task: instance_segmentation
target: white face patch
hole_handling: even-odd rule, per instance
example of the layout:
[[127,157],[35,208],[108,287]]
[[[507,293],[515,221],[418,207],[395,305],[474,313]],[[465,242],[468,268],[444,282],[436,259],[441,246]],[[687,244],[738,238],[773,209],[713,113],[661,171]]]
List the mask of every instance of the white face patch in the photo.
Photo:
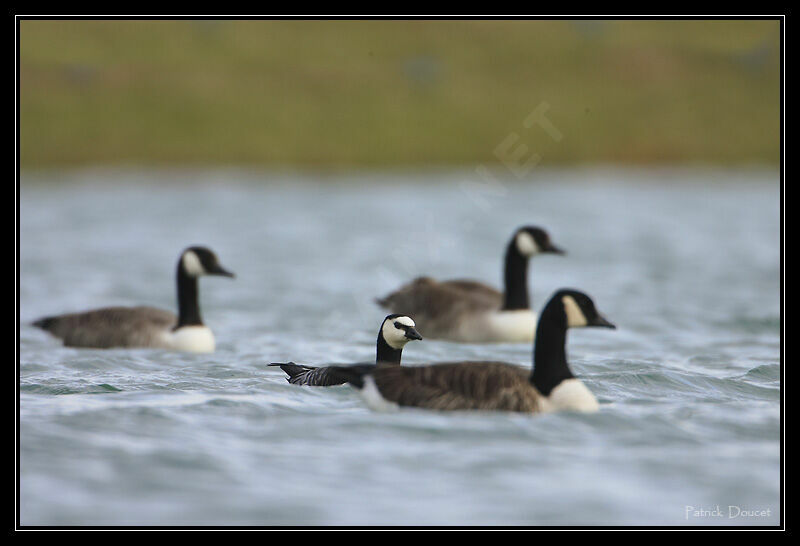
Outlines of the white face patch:
[[389,346],[394,349],[402,349],[410,340],[405,336],[406,332],[402,329],[396,327],[393,323],[397,322],[406,326],[414,327],[416,323],[409,317],[404,316],[385,320],[382,329],[382,336]]
[[584,314],[577,303],[572,296],[566,295],[562,297],[562,301],[565,311],[567,319],[567,327],[582,327],[587,326],[588,322]]
[[534,238],[526,231],[520,231],[516,237],[516,245],[519,252],[526,257],[530,257],[540,252],[540,249]]
[[189,275],[195,277],[205,274],[205,271],[198,257],[194,251],[189,250],[184,253],[182,259],[183,270]]

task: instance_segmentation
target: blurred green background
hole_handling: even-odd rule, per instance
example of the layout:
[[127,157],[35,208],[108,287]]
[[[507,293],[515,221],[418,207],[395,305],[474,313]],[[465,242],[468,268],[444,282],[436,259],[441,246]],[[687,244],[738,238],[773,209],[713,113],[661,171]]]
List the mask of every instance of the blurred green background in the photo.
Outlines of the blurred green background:
[[[328,169],[469,165],[498,162],[494,149],[512,133],[545,164],[777,164],[779,160],[780,72],[779,21],[51,21],[21,20],[20,25],[20,150],[22,168],[57,168],[92,164],[227,165]],[[542,102],[550,105],[546,116],[564,136],[557,143],[540,127],[523,128],[523,120]]]

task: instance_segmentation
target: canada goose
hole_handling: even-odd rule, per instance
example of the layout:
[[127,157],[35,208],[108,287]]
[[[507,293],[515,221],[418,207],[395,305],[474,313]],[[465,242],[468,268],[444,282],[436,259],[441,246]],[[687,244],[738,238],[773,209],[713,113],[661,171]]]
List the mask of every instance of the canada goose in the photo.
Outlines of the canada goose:
[[527,283],[528,259],[539,253],[565,254],[563,250],[554,245],[546,231],[538,227],[524,226],[516,231],[507,245],[505,256],[505,286],[503,294],[490,286],[472,280],[456,280],[440,282],[428,277],[419,277],[387,296],[376,300],[379,305],[396,313],[404,313],[415,317],[420,331],[428,338],[475,343],[506,342],[532,342],[535,330],[537,317],[530,307]]
[[[377,342],[376,363],[363,365],[367,367],[373,367],[379,365],[400,365],[403,347],[410,341],[423,339],[415,328],[415,323],[410,317],[398,314],[390,314],[384,318],[378,333]],[[300,365],[290,362],[288,363],[273,363],[268,366],[280,366],[282,370],[288,374],[287,381],[293,384],[311,386],[331,386],[344,384],[346,380],[333,376],[330,372],[330,367],[313,367]]]
[[345,380],[360,391],[371,408],[378,410],[394,409],[401,405],[440,410],[493,410],[537,413],[563,410],[582,411],[597,411],[598,404],[594,396],[583,383],[570,372],[565,350],[567,328],[591,326],[612,328],[616,327],[598,313],[592,300],[585,294],[574,290],[562,289],[554,294],[543,310],[538,324],[533,357],[534,364],[531,372],[517,366],[501,362],[455,362],[419,367],[333,367],[330,372],[337,378]]
[[178,317],[171,312],[151,307],[110,307],[75,313],[46,317],[36,321],[32,324],[63,340],[64,346],[100,348],[123,347],[150,347],[195,352],[214,352],[215,340],[212,331],[202,323],[198,299],[198,277],[205,275],[235,276],[220,265],[217,256],[209,248],[194,246],[183,251],[177,265]]

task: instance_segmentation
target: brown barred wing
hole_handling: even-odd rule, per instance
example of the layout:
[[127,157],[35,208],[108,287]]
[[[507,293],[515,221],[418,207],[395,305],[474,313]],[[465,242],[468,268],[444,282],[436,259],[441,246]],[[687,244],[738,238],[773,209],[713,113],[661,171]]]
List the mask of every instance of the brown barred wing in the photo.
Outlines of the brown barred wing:
[[372,375],[381,394],[385,399],[401,405],[447,411],[460,410],[488,410],[526,412],[539,412],[541,396],[529,381],[529,371],[513,365],[499,362],[457,362],[429,366],[386,368],[376,369]]

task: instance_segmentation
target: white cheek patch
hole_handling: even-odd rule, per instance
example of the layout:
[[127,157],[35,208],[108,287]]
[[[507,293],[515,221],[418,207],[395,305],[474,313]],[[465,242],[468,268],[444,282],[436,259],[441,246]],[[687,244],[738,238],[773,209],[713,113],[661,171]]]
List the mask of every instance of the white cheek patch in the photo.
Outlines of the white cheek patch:
[[580,327],[587,326],[588,322],[584,314],[577,303],[572,296],[566,295],[562,297],[562,301],[566,314],[568,327]]
[[185,252],[182,258],[182,263],[184,270],[188,275],[196,277],[205,274],[205,271],[198,257],[192,250]]
[[398,322],[404,325],[413,327],[416,323],[408,317],[397,317],[399,318],[385,320],[382,329],[382,334],[384,339],[391,348],[396,349],[402,349],[407,344],[409,340],[405,335],[405,331],[394,326],[394,322]]
[[523,256],[530,257],[540,252],[540,248],[532,236],[527,231],[520,231],[516,237],[516,247]]

